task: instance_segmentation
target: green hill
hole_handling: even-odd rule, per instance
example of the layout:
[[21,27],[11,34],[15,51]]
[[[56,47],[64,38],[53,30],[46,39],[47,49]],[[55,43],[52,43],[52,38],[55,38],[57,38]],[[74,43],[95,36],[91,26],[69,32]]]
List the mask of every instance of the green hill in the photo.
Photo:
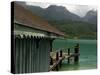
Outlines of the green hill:
[[67,21],[48,21],[49,23],[57,28],[62,31],[66,33],[64,34],[66,34],[68,38],[82,39],[96,39],[97,37],[97,25],[88,23],[87,22],[77,21],[65,20]]

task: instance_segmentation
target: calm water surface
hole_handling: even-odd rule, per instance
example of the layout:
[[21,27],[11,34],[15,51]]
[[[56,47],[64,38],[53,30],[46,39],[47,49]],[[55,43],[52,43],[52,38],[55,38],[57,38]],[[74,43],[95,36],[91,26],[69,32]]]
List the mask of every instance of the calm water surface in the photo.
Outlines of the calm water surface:
[[[54,49],[52,50],[62,49],[63,48],[68,49],[66,48],[71,48],[71,52],[73,52],[74,48],[73,50],[73,45],[74,47],[76,43],[79,43],[80,45],[80,57],[79,64],[74,64],[72,59],[70,64],[67,64],[67,60],[65,60],[67,59],[63,60],[62,67],[60,70],[62,71],[71,70],[79,70],[92,69],[96,69],[97,67],[97,40],[71,40],[73,39],[61,40],[58,39],[53,42],[53,47]],[[68,52],[66,50],[63,51]]]

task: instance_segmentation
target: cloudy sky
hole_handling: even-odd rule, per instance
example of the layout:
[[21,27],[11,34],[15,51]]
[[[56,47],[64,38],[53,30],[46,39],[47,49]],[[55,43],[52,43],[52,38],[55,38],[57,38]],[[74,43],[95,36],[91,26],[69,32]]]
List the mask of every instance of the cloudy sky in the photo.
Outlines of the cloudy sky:
[[95,6],[81,5],[76,5],[62,4],[54,4],[48,3],[44,3],[40,2],[42,3],[38,2],[27,2],[26,4],[28,5],[39,6],[43,8],[46,8],[50,6],[51,5],[63,6],[67,8],[66,9],[70,10],[69,11],[74,13],[82,17],[88,12],[88,11],[94,9],[92,10],[96,10],[97,7]]

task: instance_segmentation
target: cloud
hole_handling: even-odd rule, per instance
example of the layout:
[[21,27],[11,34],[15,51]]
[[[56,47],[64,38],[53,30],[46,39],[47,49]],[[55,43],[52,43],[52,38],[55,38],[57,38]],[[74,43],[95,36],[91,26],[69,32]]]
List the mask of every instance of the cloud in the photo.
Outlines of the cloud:
[[96,7],[94,6],[82,5],[64,5],[68,10],[82,17],[86,15],[85,14],[90,10],[93,10],[94,9],[95,11]]
[[30,5],[39,6],[43,8],[46,8],[51,5],[47,3],[37,2],[26,2],[27,5]]

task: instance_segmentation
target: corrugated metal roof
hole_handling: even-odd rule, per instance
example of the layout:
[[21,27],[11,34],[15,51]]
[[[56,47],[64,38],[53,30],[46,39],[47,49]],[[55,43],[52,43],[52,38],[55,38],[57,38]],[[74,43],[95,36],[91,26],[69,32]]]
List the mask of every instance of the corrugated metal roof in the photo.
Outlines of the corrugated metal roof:
[[15,20],[22,24],[22,25],[34,28],[38,29],[49,32],[54,33],[59,35],[64,36],[64,33],[51,26],[48,22],[44,20],[35,14],[34,14],[30,11],[26,9],[20,5],[14,2],[14,20]]
[[[19,31],[14,31],[14,35],[17,35],[15,36],[20,35],[22,39],[25,35],[27,38],[27,36],[31,37],[32,35],[32,37],[43,38],[41,37],[49,38],[47,37],[52,38],[57,38],[57,37],[53,35],[49,36],[43,33],[30,32],[22,31],[21,31],[17,30]],[[59,36],[59,38],[60,38],[60,37]]]

